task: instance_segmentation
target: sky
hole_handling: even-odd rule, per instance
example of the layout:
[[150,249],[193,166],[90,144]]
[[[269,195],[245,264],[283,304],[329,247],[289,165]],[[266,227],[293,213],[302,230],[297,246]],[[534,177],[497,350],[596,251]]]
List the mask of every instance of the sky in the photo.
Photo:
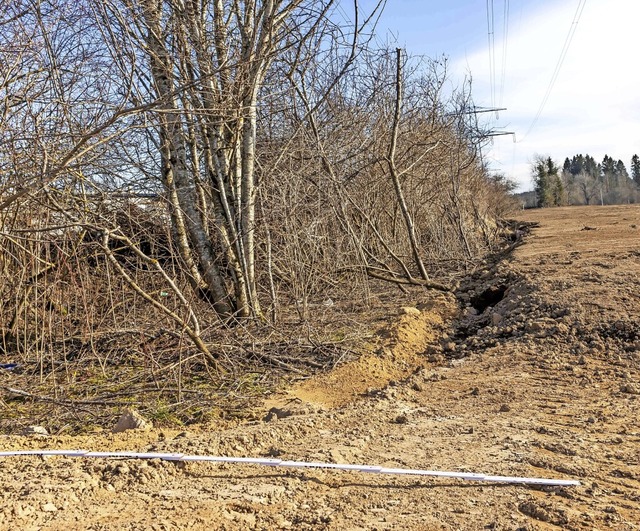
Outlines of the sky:
[[[450,83],[460,85],[469,74],[473,80],[472,95],[477,107],[506,107],[506,111],[484,115],[485,124],[496,131],[515,131],[515,143],[512,136],[495,137],[482,153],[492,170],[503,173],[518,182],[520,192],[531,189],[531,162],[536,155],[551,156],[561,167],[566,157],[588,153],[600,162],[606,153],[616,160],[621,159],[629,169],[631,157],[640,150],[640,0],[387,0],[386,7],[378,23],[377,32],[381,39],[406,49],[409,54],[436,57],[446,54],[450,63]],[[571,32],[573,36],[538,121],[534,122],[547,93],[562,52]],[[493,53],[490,55],[487,14],[493,12]],[[375,4],[375,0],[360,0],[364,12]],[[491,56],[495,65],[492,84]]]

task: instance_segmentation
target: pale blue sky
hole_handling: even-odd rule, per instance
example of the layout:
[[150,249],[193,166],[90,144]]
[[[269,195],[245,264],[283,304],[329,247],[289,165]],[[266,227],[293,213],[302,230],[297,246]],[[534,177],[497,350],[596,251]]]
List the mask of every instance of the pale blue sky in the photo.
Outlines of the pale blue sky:
[[[632,154],[640,152],[640,67],[637,62],[640,51],[640,0],[586,0],[569,49],[543,111],[534,128],[527,134],[545,95],[570,29],[582,2],[578,0],[510,0],[503,97],[499,98],[502,85],[505,0],[493,0],[495,56],[495,103],[507,108],[498,118],[492,117],[489,125],[499,130],[516,131],[516,143],[509,137],[497,137],[484,154],[494,170],[503,172],[519,182],[521,190],[531,188],[530,162],[535,154],[550,155],[561,165],[565,157],[587,152],[600,161],[605,154],[624,161],[628,168]],[[473,96],[477,106],[491,106],[490,63],[487,30],[487,0],[387,0],[387,4],[378,26],[378,33],[383,41],[390,34],[411,54],[434,56],[445,54],[450,58],[450,80],[458,85],[470,71],[473,81]],[[365,11],[376,3],[372,0],[362,0],[360,4]],[[351,2],[343,0],[345,8]]]

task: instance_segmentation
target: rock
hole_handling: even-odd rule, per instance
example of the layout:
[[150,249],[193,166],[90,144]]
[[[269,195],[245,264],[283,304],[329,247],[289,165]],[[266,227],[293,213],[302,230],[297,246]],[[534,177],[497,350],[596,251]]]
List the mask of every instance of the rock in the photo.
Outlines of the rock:
[[147,430],[152,428],[152,424],[136,411],[132,409],[127,409],[122,415],[115,426],[112,431],[114,433],[121,433],[125,431],[133,429],[142,430]]
[[501,412],[507,412],[511,411],[511,410],[510,406],[506,404],[502,404],[499,410]]
[[275,407],[272,407],[267,414],[263,419],[264,422],[268,422],[292,416],[293,413],[289,410]]
[[283,456],[286,452],[282,449],[274,446],[270,446],[269,450],[264,454],[268,457],[274,458]]
[[493,326],[497,326],[498,325],[503,321],[504,317],[499,313],[495,312],[491,314],[491,322]]
[[551,336],[555,334],[565,334],[570,330],[564,323],[559,323],[553,319],[545,317],[529,321],[525,325],[525,331],[528,333],[533,335],[538,338],[543,338]]
[[522,503],[518,507],[518,509],[521,513],[541,521],[544,522],[549,522],[551,518],[549,512],[544,508],[531,501]]
[[58,510],[58,508],[52,503],[46,503],[42,505],[42,511],[45,512],[57,512]]
[[407,415],[405,414],[400,414],[402,415],[398,415],[394,420],[394,423],[399,424],[407,424],[409,421],[409,419]]
[[25,518],[31,515],[37,511],[33,506],[19,502],[13,509],[15,516],[19,518]]
[[130,473],[130,469],[127,465],[123,463],[115,467],[114,472],[115,474],[122,475],[126,475]]
[[40,426],[33,425],[29,426],[23,430],[23,434],[26,436],[47,437],[50,436],[48,432],[44,427]]
[[628,383],[621,386],[621,392],[629,394],[633,394],[636,395],[640,394],[640,388],[639,386],[632,383]]
[[329,451],[329,455],[331,459],[332,462],[340,464],[340,463],[344,464],[347,460],[343,454],[338,450],[332,447]]
[[406,315],[410,315],[417,316],[421,315],[421,311],[418,309],[414,307],[402,307],[401,309],[401,313]]

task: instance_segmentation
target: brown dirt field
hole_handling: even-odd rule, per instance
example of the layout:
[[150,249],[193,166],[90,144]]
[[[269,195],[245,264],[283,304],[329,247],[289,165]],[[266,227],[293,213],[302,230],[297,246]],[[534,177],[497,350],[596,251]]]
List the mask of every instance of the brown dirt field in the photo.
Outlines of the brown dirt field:
[[294,470],[250,466],[34,457],[0,459],[0,529],[320,529],[343,530],[403,529],[640,530],[640,206],[631,206],[546,209],[522,213],[521,220],[540,223],[507,260],[477,272],[458,292],[459,312],[450,299],[428,297],[414,310],[405,309],[381,335],[374,352],[300,385],[267,403],[257,420],[228,428],[208,426],[182,433],[166,430],[49,438],[0,436],[0,449],[62,448],[176,452],[355,463],[506,475],[578,479],[581,487],[547,488],[320,470]]

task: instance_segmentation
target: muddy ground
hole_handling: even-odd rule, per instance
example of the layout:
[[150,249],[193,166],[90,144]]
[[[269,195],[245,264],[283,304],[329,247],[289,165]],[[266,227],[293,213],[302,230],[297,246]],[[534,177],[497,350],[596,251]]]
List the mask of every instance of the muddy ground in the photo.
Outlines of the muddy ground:
[[414,306],[400,309],[380,335],[381,345],[376,351],[271,398],[250,421],[231,428],[205,426],[184,432],[157,429],[72,437],[0,436],[1,449],[71,448],[216,454],[336,462],[580,480],[580,487],[545,488],[320,470],[293,470],[250,466],[144,461],[74,460],[66,457],[0,459],[0,528],[5,529],[386,529],[603,529],[640,530],[640,206],[620,207],[559,208],[523,213],[522,220],[540,223],[506,261],[478,272],[452,297],[426,295]]

